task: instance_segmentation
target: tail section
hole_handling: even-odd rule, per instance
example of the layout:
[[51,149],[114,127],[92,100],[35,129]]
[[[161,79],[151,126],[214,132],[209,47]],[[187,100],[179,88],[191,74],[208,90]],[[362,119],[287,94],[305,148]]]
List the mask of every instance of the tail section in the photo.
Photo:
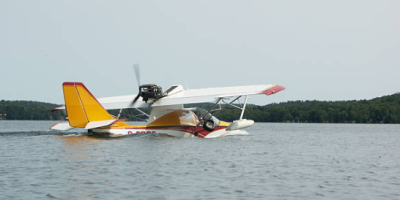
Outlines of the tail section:
[[65,104],[70,126],[74,127],[78,127],[88,129],[97,128],[107,126],[112,124],[118,120],[109,114],[90,92],[83,83],[77,82],[63,82],[63,90],[64,94]]

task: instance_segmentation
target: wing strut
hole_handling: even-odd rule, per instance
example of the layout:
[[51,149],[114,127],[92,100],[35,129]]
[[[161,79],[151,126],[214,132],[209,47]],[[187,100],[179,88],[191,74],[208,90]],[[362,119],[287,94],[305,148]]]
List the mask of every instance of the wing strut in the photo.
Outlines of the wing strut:
[[[212,117],[211,112],[215,107],[215,106],[219,104],[219,103],[222,99],[223,98],[218,98],[218,99],[215,104],[210,108],[212,109],[209,109],[205,115],[203,117],[206,121],[207,120],[211,118]],[[206,120],[205,118],[207,115],[208,117]]]
[[134,109],[138,111],[138,112],[143,113],[140,115],[144,115],[148,117],[149,117],[149,114],[148,114],[141,110],[137,108]]
[[246,95],[244,105],[243,103],[243,108],[241,109],[242,111],[240,117],[239,121],[240,120],[242,120],[246,106],[248,98],[248,95]]
[[222,101],[227,105],[238,109],[242,111],[241,112],[240,119],[239,120],[243,119],[244,112],[247,104],[248,96],[247,94],[245,97],[244,104],[241,106],[237,106],[233,104],[236,101],[238,101],[240,105],[240,103],[239,99],[243,96],[239,96],[230,102],[228,103],[223,100]]

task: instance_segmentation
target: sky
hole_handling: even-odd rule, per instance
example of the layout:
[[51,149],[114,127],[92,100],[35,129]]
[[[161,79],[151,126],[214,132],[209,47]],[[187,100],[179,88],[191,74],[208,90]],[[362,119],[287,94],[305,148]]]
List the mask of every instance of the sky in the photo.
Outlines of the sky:
[[0,99],[11,100],[29,100],[63,104],[62,82],[82,81],[96,97],[136,94],[138,89],[132,65],[139,62],[141,69],[141,84],[154,83],[166,88],[175,84],[181,84],[192,89],[200,88],[266,84],[277,84],[287,87],[283,92],[270,96],[253,96],[249,103],[263,105],[271,103],[299,100],[350,100],[369,99],[400,92],[400,0],[338,0],[332,1],[310,0],[279,0],[275,1],[259,0],[236,1],[232,0],[170,0],[166,1],[142,0],[70,0],[66,1],[52,0],[0,0]]

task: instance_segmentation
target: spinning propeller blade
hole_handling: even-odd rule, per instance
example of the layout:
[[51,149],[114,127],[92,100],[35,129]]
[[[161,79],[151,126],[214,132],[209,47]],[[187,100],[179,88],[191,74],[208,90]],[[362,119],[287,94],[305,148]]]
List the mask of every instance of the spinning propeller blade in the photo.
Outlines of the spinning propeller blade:
[[137,95],[132,102],[131,101],[130,107],[134,107],[133,106],[139,98],[140,96],[140,68],[138,63],[137,63],[133,65],[133,67],[135,74],[138,85],[139,90]]
[[141,83],[140,85],[140,68],[138,63],[134,64],[133,66],[136,77],[137,82],[139,87],[140,87]]

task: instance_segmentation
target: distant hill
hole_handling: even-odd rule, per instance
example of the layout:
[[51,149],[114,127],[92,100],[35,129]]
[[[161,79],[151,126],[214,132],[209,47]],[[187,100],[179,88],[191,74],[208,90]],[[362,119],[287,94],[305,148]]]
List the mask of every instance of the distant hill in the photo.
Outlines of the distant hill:
[[[381,97],[370,100],[335,101],[291,101],[283,103],[271,104],[264,106],[249,106],[246,110],[244,118],[252,119],[259,122],[290,122],[313,123],[400,123],[400,93]],[[228,110],[224,110],[217,117],[230,121],[238,116],[239,111]]]
[[[381,97],[370,100],[334,101],[292,101],[281,103],[270,104],[265,106],[247,105],[244,118],[255,120],[257,122],[284,122],[307,123],[400,123],[400,93]],[[66,118],[64,112],[49,112],[58,105],[49,103],[45,103],[30,101],[8,101],[2,100],[0,103],[0,119],[7,120],[61,120]],[[215,114],[220,120],[231,121],[236,120],[240,115],[240,110],[228,107]],[[130,120],[139,120],[133,116],[139,113],[133,109],[124,109],[120,117]],[[195,106],[207,108],[212,104],[196,104]],[[114,115],[118,115],[118,111],[110,111]]]
[[0,120],[61,120],[65,119],[65,114],[62,112],[51,112],[52,109],[59,105],[48,103],[39,102],[31,101],[12,101],[0,100]]

